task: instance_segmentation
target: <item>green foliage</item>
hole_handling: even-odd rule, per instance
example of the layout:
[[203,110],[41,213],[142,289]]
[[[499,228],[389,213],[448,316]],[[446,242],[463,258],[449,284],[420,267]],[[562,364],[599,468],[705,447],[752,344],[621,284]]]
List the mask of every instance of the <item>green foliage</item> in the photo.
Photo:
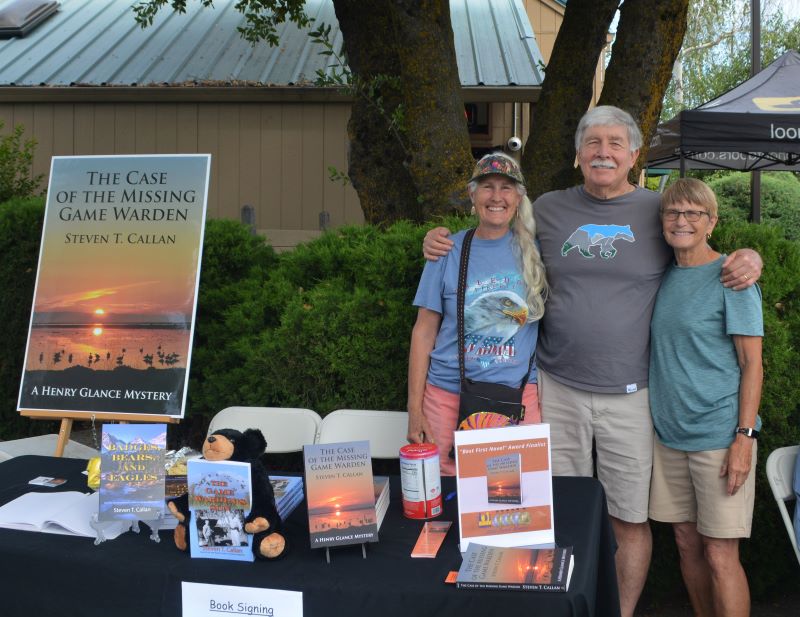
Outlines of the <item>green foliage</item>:
[[[688,27],[670,84],[665,95],[661,118],[666,121],[683,109],[691,109],[724,93],[750,77],[751,60],[750,53],[750,3],[736,0],[690,0]],[[776,0],[764,0],[762,4],[761,51],[761,65],[765,67],[788,49],[800,49],[800,22],[786,18]]]
[[763,595],[769,589],[796,579],[797,566],[765,475],[765,465],[768,454],[776,448],[800,443],[800,381],[796,379],[798,350],[800,346],[800,244],[784,239],[779,229],[744,223],[729,223],[718,227],[714,234],[717,249],[727,254],[740,247],[754,248],[761,254],[765,265],[760,285],[763,295],[765,335],[763,348],[764,382],[760,412],[764,425],[759,443],[753,535],[750,541],[742,544],[742,559],[755,596]]
[[4,350],[0,357],[0,439],[26,436],[51,429],[49,423],[35,422],[20,417],[16,410],[34,289],[44,210],[44,200],[40,198],[12,199],[0,205],[0,252],[3,256],[0,267],[0,314],[2,318],[4,333]]
[[[800,240],[800,181],[790,172],[766,172],[762,174],[761,195],[761,221],[764,225],[781,229],[787,238],[793,240]],[[729,220],[748,221],[750,214],[750,174],[738,172],[718,173],[707,181],[716,194],[720,208],[720,220],[725,221]]]
[[[35,145],[35,140],[23,140],[24,129],[23,125],[17,125],[10,134],[0,137],[0,204],[14,198],[27,198],[35,195],[42,179],[42,175],[33,176],[32,169]],[[0,131],[5,124],[0,120]]]
[[[188,409],[197,411],[199,427],[190,422],[183,430],[184,435],[204,431],[203,415],[209,416],[223,408],[238,403],[236,385],[242,365],[242,358],[233,342],[265,327],[264,315],[247,305],[247,298],[258,291],[261,282],[275,265],[277,257],[263,237],[251,233],[249,228],[235,221],[223,220],[209,220],[206,224],[188,398]],[[232,306],[239,309],[228,319]],[[196,444],[195,440],[187,439],[186,443]]]
[[253,276],[237,284],[239,295],[223,312],[216,335],[207,341],[207,353],[217,356],[201,368],[193,362],[192,373],[202,371],[196,381],[208,384],[199,395],[191,393],[191,412],[209,417],[225,406],[237,404],[311,407],[323,415],[338,407],[364,407],[399,409],[405,408],[405,377],[410,330],[416,314],[411,304],[423,263],[420,247],[425,230],[402,221],[384,231],[372,226],[348,227],[325,233],[318,239],[279,256],[271,271]]

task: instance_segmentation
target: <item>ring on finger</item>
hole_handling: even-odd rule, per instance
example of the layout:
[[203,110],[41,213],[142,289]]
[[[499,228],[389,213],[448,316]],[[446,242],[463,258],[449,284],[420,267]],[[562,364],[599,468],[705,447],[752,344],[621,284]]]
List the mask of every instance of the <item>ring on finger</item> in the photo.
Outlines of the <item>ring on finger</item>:
[[748,281],[750,277],[745,273],[743,276],[744,280],[747,281]]

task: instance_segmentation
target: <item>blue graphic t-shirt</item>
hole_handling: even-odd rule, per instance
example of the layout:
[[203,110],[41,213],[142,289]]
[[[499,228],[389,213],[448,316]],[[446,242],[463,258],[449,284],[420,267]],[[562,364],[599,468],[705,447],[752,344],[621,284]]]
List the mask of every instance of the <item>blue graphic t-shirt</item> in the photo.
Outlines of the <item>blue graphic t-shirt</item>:
[[[519,387],[536,346],[539,322],[527,323],[528,309],[525,301],[526,287],[512,250],[512,234],[510,232],[496,240],[473,239],[470,254],[464,312],[465,334],[465,370],[467,378],[515,387]],[[413,305],[434,311],[442,315],[442,321],[431,357],[428,380],[431,384],[451,392],[459,392],[459,374],[457,348],[457,288],[459,265],[465,231],[451,236],[455,246],[447,255],[434,262],[426,262]],[[536,383],[535,364],[529,376],[529,382]]]

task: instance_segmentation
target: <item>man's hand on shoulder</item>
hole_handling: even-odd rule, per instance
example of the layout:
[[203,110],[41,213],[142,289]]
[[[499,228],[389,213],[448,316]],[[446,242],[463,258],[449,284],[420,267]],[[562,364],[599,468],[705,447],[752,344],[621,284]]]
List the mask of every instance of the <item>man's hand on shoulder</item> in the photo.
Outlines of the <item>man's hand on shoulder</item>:
[[432,229],[426,234],[423,243],[423,256],[430,261],[437,261],[439,257],[446,255],[453,248],[453,241],[448,238],[450,234],[450,230],[444,227],[439,226]]
[[759,253],[752,249],[745,248],[734,251],[723,261],[721,281],[725,287],[731,288],[737,291],[745,289],[755,284],[761,276],[763,265],[763,261]]

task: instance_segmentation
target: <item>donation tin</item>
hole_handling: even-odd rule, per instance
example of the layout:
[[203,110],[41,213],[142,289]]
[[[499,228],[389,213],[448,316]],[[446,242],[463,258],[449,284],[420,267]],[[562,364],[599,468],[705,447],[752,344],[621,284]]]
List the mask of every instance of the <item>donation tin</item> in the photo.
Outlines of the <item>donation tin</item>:
[[403,513],[407,518],[416,519],[423,519],[434,518],[442,513],[442,500],[438,449],[435,444],[424,443],[422,444],[409,444],[400,448],[400,470],[403,506]]

